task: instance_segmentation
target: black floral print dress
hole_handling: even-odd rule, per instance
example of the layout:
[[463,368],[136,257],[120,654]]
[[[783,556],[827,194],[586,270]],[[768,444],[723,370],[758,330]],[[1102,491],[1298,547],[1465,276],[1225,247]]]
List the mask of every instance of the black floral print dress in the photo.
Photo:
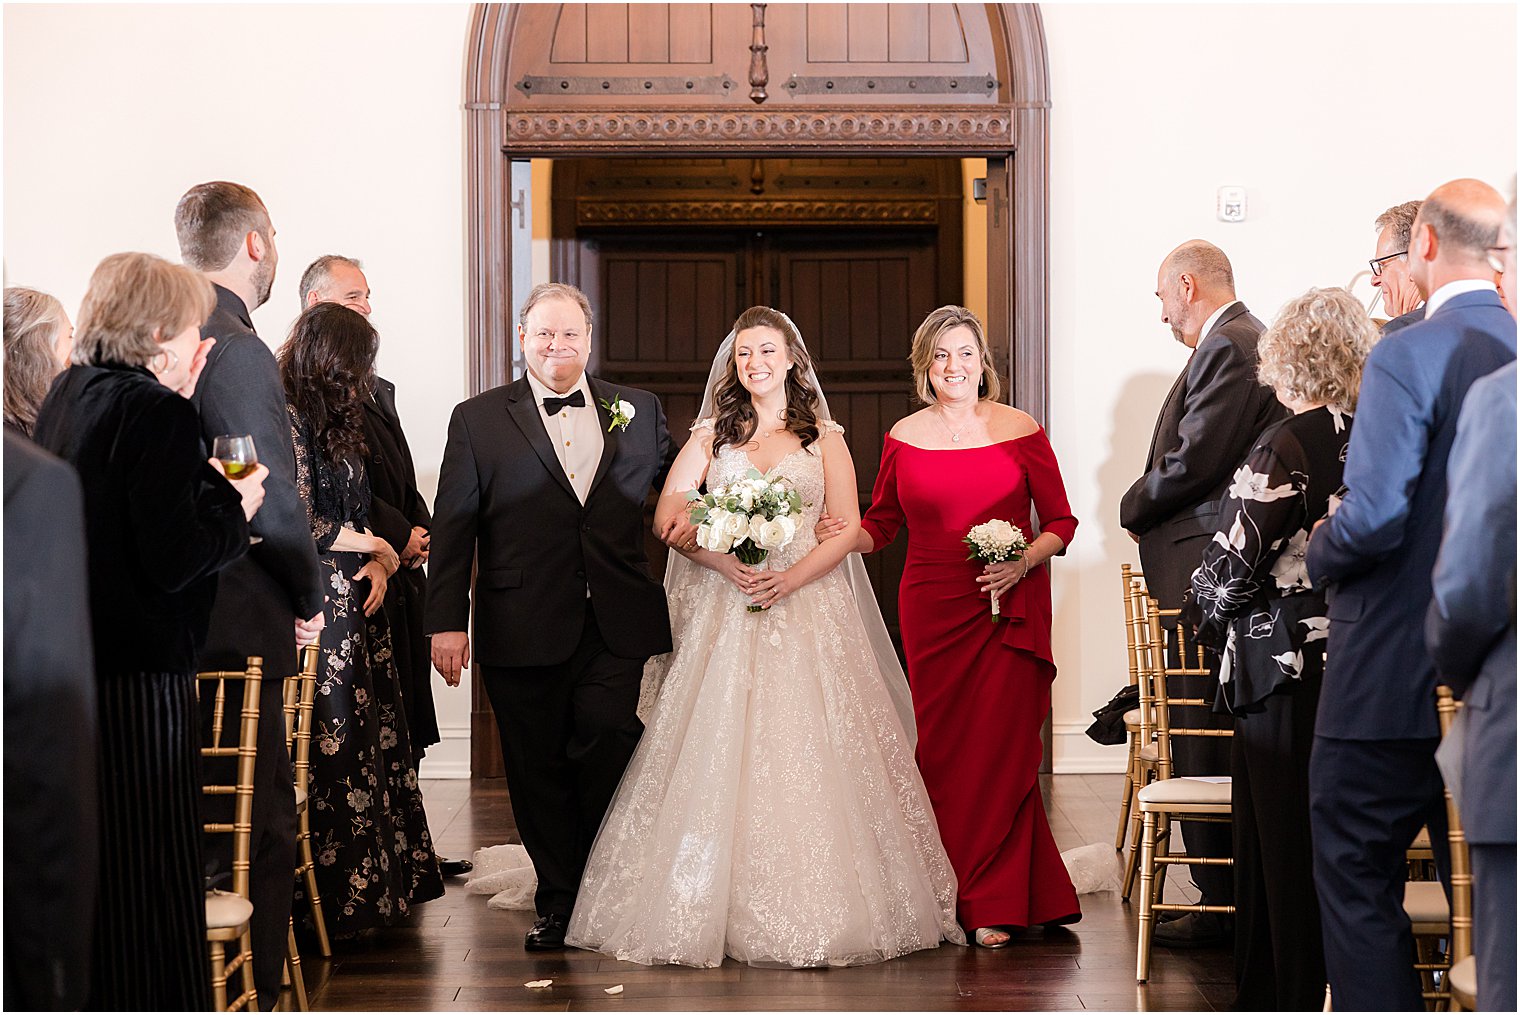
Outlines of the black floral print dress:
[[1352,415],[1324,406],[1282,420],[1262,433],[1221,501],[1219,525],[1194,575],[1182,616],[1197,627],[1199,641],[1221,650],[1220,702],[1236,715],[1260,710],[1263,699],[1293,682],[1321,673],[1329,623],[1324,592],[1311,587],[1304,558],[1313,524],[1331,512],[1341,486]]
[[427,823],[401,697],[388,623],[383,609],[366,618],[363,608],[369,584],[353,578],[369,559],[367,554],[330,549],[342,526],[363,531],[368,513],[369,489],[361,460],[333,466],[313,447],[311,432],[290,408],[299,492],[308,512],[323,571],[326,596],[314,714],[308,803],[319,886],[329,931],[341,936],[406,920],[414,905],[442,896],[443,886]]

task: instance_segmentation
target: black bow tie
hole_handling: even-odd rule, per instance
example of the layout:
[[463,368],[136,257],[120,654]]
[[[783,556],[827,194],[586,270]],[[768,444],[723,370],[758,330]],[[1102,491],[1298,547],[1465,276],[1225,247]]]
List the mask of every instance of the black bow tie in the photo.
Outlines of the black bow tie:
[[542,404],[546,414],[552,415],[567,407],[584,407],[586,403],[583,391],[578,389],[567,396],[561,397],[547,397]]

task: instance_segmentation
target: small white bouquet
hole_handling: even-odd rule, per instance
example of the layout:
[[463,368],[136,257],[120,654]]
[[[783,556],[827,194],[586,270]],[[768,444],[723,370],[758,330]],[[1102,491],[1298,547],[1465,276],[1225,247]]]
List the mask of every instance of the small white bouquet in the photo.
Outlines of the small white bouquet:
[[[971,527],[963,540],[972,552],[967,559],[989,564],[1020,560],[1028,548],[1028,540],[1020,528],[1009,521],[994,519]],[[1000,613],[999,598],[991,595],[991,615],[994,622],[998,620]]]
[[[688,492],[688,502],[694,502],[689,518],[697,527],[697,542],[702,548],[719,553],[733,553],[745,565],[756,566],[765,560],[769,553],[789,545],[800,527],[803,507],[800,495],[786,479],[763,476],[758,470],[751,469],[745,477],[715,488],[700,496],[694,491]],[[749,612],[760,612],[764,607],[749,605]]]

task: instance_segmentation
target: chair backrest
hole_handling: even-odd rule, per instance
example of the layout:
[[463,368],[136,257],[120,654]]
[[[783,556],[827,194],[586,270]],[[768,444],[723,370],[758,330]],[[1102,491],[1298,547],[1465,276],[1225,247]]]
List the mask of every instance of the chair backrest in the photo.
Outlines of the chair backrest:
[[301,670],[287,680],[284,688],[287,731],[287,746],[293,765],[295,786],[302,790],[306,790],[310,766],[310,747],[320,649],[317,643],[303,646],[301,653]]
[[[1193,641],[1189,627],[1180,621],[1180,610],[1161,610],[1153,597],[1147,603],[1149,637],[1144,658],[1151,685],[1148,695],[1142,678],[1141,710],[1142,724],[1153,723],[1158,757],[1158,778],[1172,778],[1172,738],[1178,736],[1216,737],[1233,735],[1233,729],[1189,724],[1182,719],[1185,713],[1172,710],[1190,707],[1208,710],[1212,708],[1214,699],[1181,697],[1171,692],[1167,678],[1181,676],[1210,676],[1212,672],[1204,646]],[[1155,714],[1147,715],[1147,705]]]
[[1121,565],[1121,577],[1128,665],[1130,686],[1136,685],[1140,682],[1141,656],[1149,636],[1146,611],[1147,600],[1143,574],[1126,563]]
[[[262,658],[250,655],[245,671],[210,671],[197,674],[197,688],[213,686],[213,707],[210,740],[201,747],[202,758],[210,762],[214,759],[236,758],[235,783],[227,784],[210,781],[218,766],[208,763],[204,769],[207,780],[203,785],[203,793],[208,797],[234,796],[233,822],[206,822],[203,827],[206,834],[230,834],[233,839],[233,891],[246,898],[249,892],[251,853],[251,827],[258,733],[260,686],[262,682]],[[226,713],[228,683],[241,684],[243,693],[236,739],[228,745]]]
[[[1456,803],[1449,789],[1444,789],[1444,794],[1448,823],[1448,837],[1450,849],[1451,964],[1455,965],[1473,952],[1472,874],[1467,843]],[[1454,697],[1451,687],[1441,684],[1437,689],[1437,709],[1440,732],[1444,739],[1463,704]]]

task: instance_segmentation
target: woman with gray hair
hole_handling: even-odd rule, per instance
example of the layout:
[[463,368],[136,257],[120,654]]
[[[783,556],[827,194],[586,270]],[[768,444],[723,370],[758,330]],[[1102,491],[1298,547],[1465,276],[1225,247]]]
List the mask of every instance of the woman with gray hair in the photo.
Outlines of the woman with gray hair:
[[1236,934],[1237,1007],[1243,1010],[1313,1010],[1322,1003],[1326,979],[1310,841],[1308,768],[1329,623],[1324,592],[1311,587],[1304,560],[1312,527],[1335,509],[1364,362],[1378,335],[1363,307],[1344,289],[1313,289],[1288,303],[1259,341],[1259,378],[1293,414],[1263,431],[1221,502],[1216,531],[1192,580],[1182,616],[1197,628],[1197,640],[1220,651],[1218,705],[1236,716],[1231,752]]
[[204,1010],[210,1001],[201,856],[199,721],[195,682],[197,645],[204,639],[218,571],[249,550],[249,521],[263,501],[264,466],[233,482],[203,451],[198,415],[189,400],[212,340],[201,341],[199,330],[215,304],[210,284],[197,272],[147,254],[110,255],[96,268],[80,309],[76,362],[57,380],[38,411],[34,439],[77,469],[83,492],[99,728],[97,749],[101,871],[87,1010]]
[[49,294],[28,287],[7,287],[4,291],[4,376],[3,427],[21,436],[30,438],[38,410],[52,381],[68,364],[72,343],[73,327],[61,303]]

